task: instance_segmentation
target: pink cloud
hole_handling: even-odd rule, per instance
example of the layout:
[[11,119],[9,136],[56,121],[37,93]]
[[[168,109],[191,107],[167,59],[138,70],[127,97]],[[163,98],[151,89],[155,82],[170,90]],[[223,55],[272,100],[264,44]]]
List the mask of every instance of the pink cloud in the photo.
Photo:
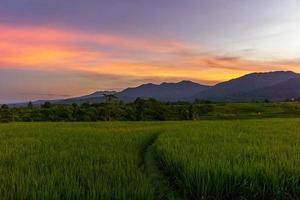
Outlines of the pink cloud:
[[95,33],[89,33],[80,31],[68,30],[50,27],[33,27],[23,28],[0,25],[0,52],[2,56],[0,58],[0,68],[15,68],[43,70],[78,71],[99,74],[107,74],[119,76],[125,76],[141,78],[148,77],[155,77],[158,79],[170,79],[177,80],[181,78],[196,80],[206,80],[206,82],[215,82],[222,81],[255,71],[286,70],[291,70],[300,71],[300,64],[299,59],[274,61],[274,60],[265,61],[253,60],[249,60],[235,55],[229,56],[222,56],[211,53],[205,53],[204,49],[191,44],[173,39],[149,38],[134,38],[115,34]]

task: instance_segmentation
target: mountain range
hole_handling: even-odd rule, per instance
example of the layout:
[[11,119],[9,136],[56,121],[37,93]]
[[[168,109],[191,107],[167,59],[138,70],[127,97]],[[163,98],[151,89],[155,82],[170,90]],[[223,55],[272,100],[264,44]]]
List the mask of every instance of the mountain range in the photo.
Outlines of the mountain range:
[[[224,82],[218,84],[214,86],[191,97],[190,100],[197,99],[209,100],[216,101],[247,101],[268,99],[271,100],[283,100],[291,98],[296,98],[300,97],[300,84],[297,84],[297,79],[300,79],[300,74],[289,71],[275,71],[277,72],[254,73],[248,74],[239,78],[234,79]],[[285,87],[287,91],[283,91],[282,90],[283,87]],[[291,84],[292,81],[296,84]],[[286,94],[283,96],[283,92]]]
[[[87,102],[92,103],[103,102],[105,98],[105,95],[114,95],[124,102],[132,102],[138,97],[147,99],[152,98],[162,101],[168,102],[183,101],[194,101],[195,99],[216,101],[237,102],[253,101],[258,100],[263,100],[267,99],[273,101],[279,101],[289,99],[295,99],[300,98],[300,74],[290,71],[277,71],[273,72],[253,73],[234,79],[211,86],[195,83],[191,81],[183,81],[176,83],[170,83],[154,84],[150,83],[141,85],[137,87],[129,88],[119,92],[113,91],[100,91],[84,96],[71,98],[67,99],[51,100],[51,103],[61,104],[82,103]],[[45,102],[47,100],[41,100],[33,102],[34,105],[39,105]],[[21,104],[13,104],[16,105],[25,105],[25,103]]]

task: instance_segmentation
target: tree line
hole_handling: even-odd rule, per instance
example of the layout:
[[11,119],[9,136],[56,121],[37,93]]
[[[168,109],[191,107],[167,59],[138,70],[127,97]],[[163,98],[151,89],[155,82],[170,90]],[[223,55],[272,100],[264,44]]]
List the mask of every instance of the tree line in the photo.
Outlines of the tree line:
[[192,103],[188,102],[179,102],[173,103],[161,102],[154,99],[145,99],[137,98],[133,103],[125,103],[116,98],[117,97],[109,96],[104,102],[91,104],[89,103],[65,105],[53,104],[46,102],[39,106],[34,106],[30,101],[27,106],[18,108],[12,108],[6,105],[2,105],[0,109],[0,122],[11,122],[18,121],[22,122],[39,121],[147,121],[181,120],[194,120],[213,111],[213,106],[208,102],[204,102],[196,101]]

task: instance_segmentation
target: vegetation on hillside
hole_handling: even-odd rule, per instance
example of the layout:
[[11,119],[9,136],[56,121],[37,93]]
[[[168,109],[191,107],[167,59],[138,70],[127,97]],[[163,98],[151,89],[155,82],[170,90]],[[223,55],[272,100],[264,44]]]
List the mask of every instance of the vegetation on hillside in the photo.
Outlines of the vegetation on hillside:
[[46,102],[42,105],[38,107],[34,107],[30,102],[27,107],[15,108],[10,108],[3,104],[0,111],[0,121],[4,122],[17,121],[143,121],[158,120],[162,121],[167,120],[187,120],[196,119],[212,111],[213,107],[209,104],[201,104],[184,102],[172,103],[166,103],[160,102],[154,99],[145,100],[145,99],[138,98],[132,103],[128,103],[126,104],[116,99],[108,99],[106,102],[102,103],[89,104],[89,103],[66,105],[56,105]]
[[267,101],[261,102],[237,103],[213,103],[208,101],[182,102],[161,102],[154,99],[144,99],[138,98],[132,103],[124,103],[113,96],[109,96],[104,103],[89,104],[89,103],[65,105],[57,104],[53,104],[46,102],[40,106],[34,106],[30,101],[26,107],[10,107],[6,105],[2,105],[0,109],[0,122],[23,121],[107,121],[153,121],[157,120],[161,121],[170,120],[186,120],[209,119],[229,119],[252,118],[281,117],[296,117],[300,116],[300,102],[271,102]]

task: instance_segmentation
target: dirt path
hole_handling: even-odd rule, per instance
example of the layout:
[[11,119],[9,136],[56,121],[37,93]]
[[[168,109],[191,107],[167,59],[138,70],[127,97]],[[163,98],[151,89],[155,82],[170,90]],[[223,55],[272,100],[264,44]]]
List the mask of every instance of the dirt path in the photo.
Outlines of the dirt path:
[[160,134],[161,133],[157,133],[151,138],[142,152],[142,162],[141,166],[145,172],[151,180],[155,188],[156,194],[156,199],[162,199],[177,200],[182,199],[179,194],[174,187],[172,187],[167,179],[159,168],[158,164],[155,158],[155,154],[154,147],[156,141]]

